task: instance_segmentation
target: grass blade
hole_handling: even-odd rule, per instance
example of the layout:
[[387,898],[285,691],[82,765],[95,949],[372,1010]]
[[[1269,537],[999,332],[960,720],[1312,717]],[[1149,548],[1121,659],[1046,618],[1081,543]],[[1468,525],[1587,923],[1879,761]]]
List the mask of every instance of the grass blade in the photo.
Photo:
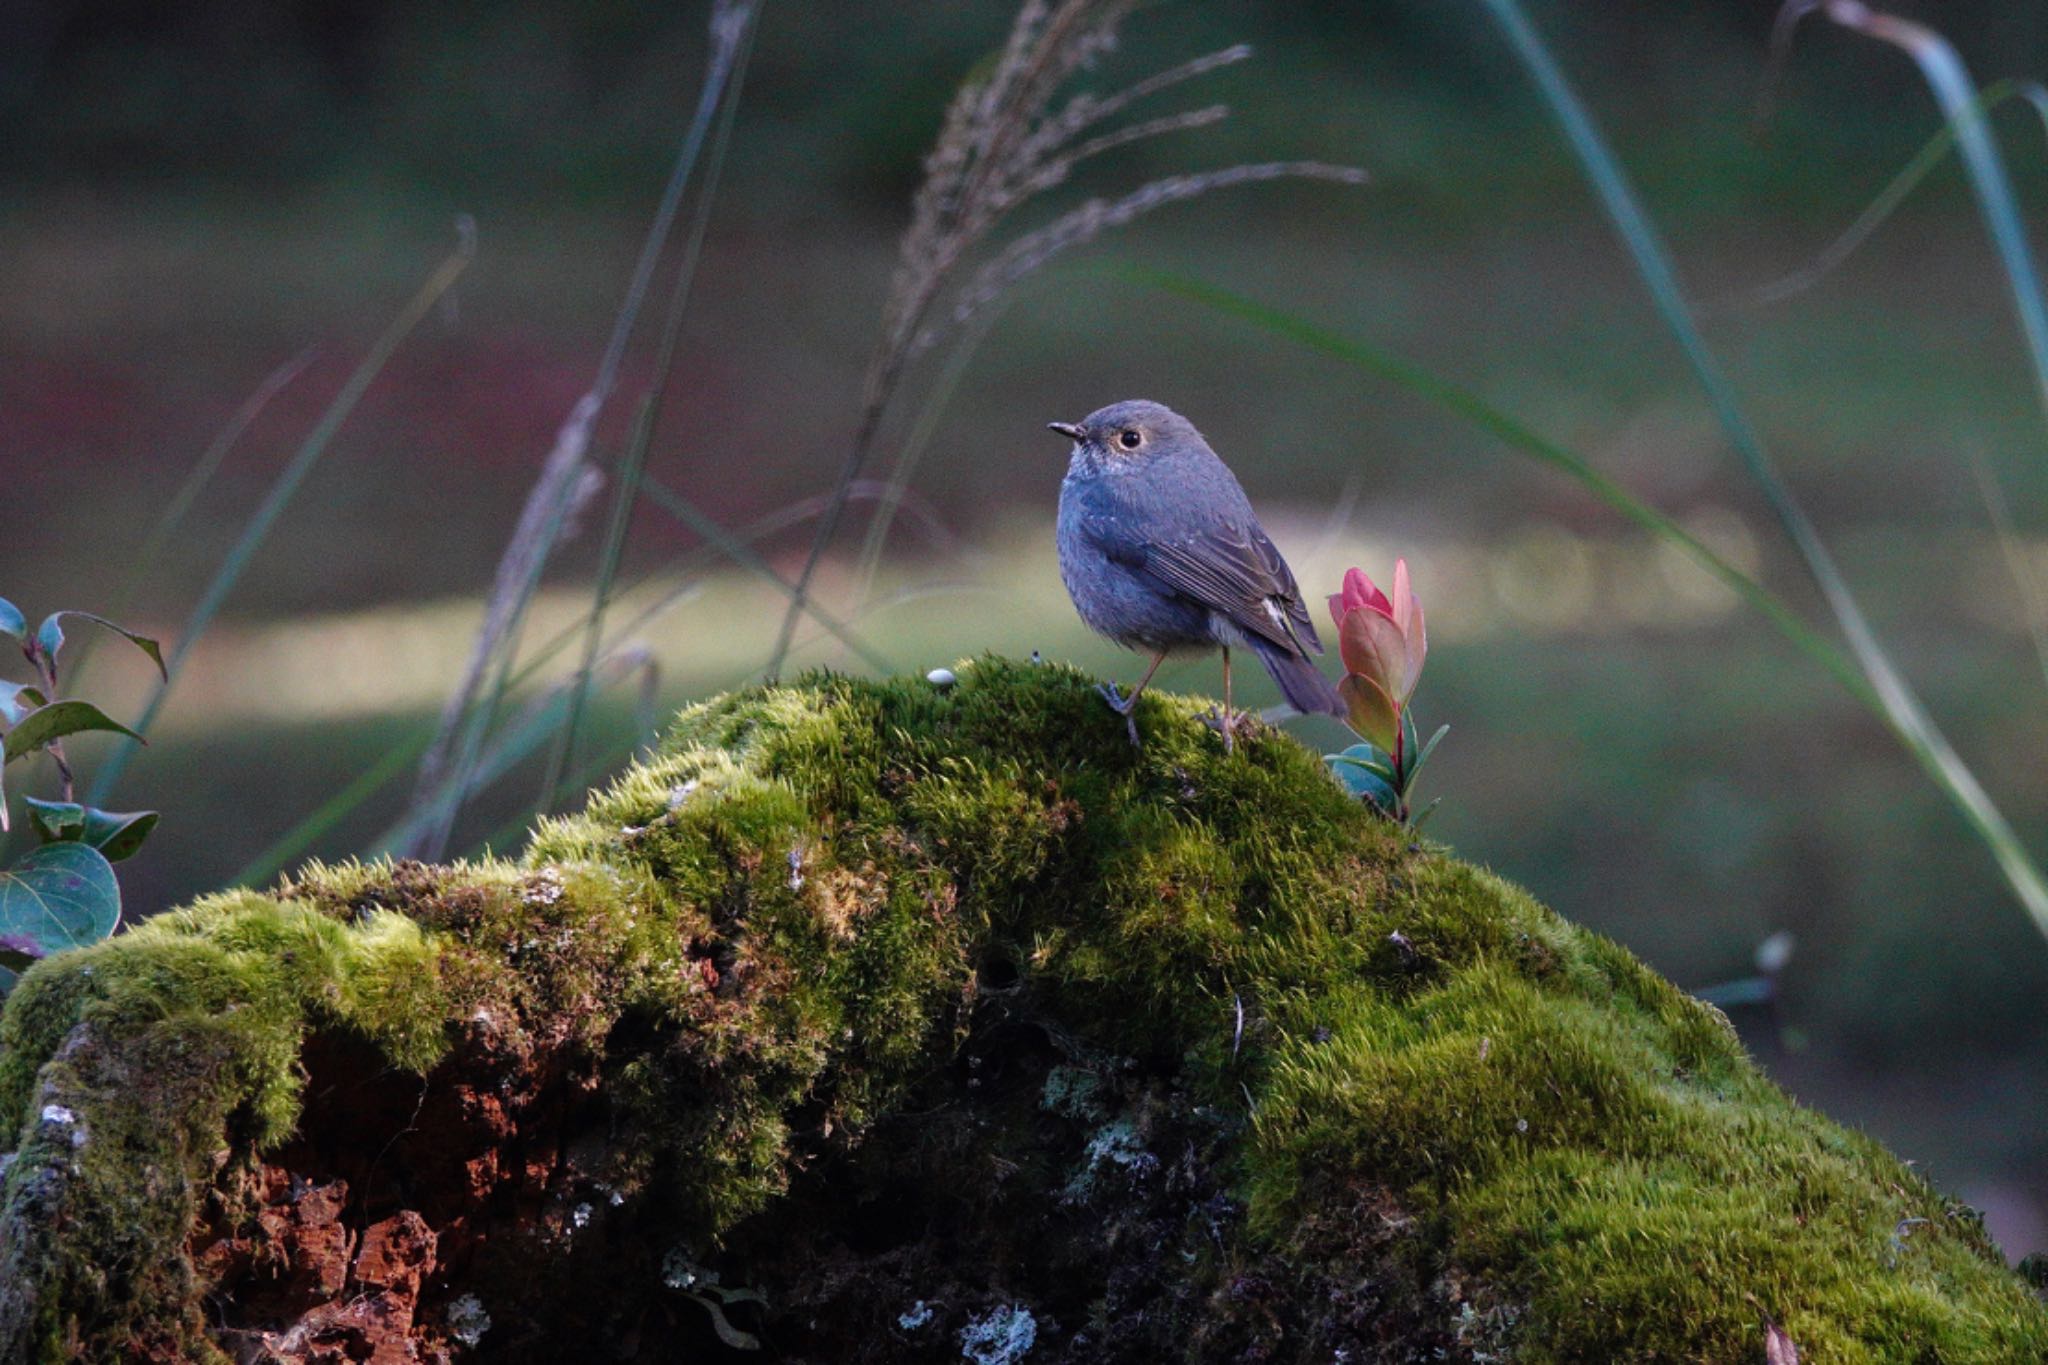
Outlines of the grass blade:
[[[105,614],[116,621],[127,620],[129,608],[140,585],[153,574],[157,560],[171,536],[232,449],[273,398],[308,368],[317,351],[311,346],[272,371],[230,417],[199,457],[134,555],[133,561]],[[96,652],[99,638],[88,636],[70,661],[70,689],[79,690],[87,662]]]
[[[1955,136],[1962,161],[2006,276],[2034,373],[2037,395],[2048,416],[2048,304],[2044,304],[2041,280],[2019,212],[2017,198],[1977,90],[1954,47],[1934,29],[1871,9],[1858,0],[1821,0],[1817,8],[1833,23],[1900,48],[1914,60]],[[1783,9],[1778,29],[1781,41],[1788,38],[1793,25],[1815,7],[1811,0],[1797,0]]]
[[2030,916],[2048,934],[2048,887],[2012,829],[1967,768],[1937,734],[1933,745],[1900,724],[1901,700],[1863,672],[1856,661],[1818,633],[1780,599],[1664,513],[1640,501],[1578,454],[1553,442],[1474,393],[1384,351],[1218,287],[1182,276],[1127,266],[1117,272],[1125,278],[1189,299],[1386,380],[1487,431],[1510,449],[1548,465],[1573,478],[1612,509],[1677,546],[1764,617],[1788,641],[1837,680],[1855,698],[1883,720],[1984,841]]
[[[157,687],[133,729],[145,736],[175,684],[184,663],[303,482],[398,347],[465,270],[474,257],[473,228],[467,228],[456,251],[434,271],[371,348],[281,472],[188,617],[167,664],[167,678]],[[123,741],[108,753],[89,792],[88,804],[102,805],[135,750],[134,741]]]
[[854,572],[854,603],[863,603],[871,592],[887,538],[916,471],[952,395],[974,355],[1004,310],[1005,301],[1001,300],[971,320],[960,331],[934,384],[924,397],[887,480],[883,497],[870,520]]
[[[1889,725],[1989,847],[2020,903],[2048,937],[2048,884],[1995,804],[1937,727],[1912,688],[1886,654],[1816,530],[1771,461],[1689,312],[1665,247],[1593,122],[1517,0],[1483,0],[1560,124],[1605,209],[1625,243],[1665,325],[1679,343],[1724,430],[1800,552],[1879,701]],[[1925,30],[1893,21],[1883,35],[1902,43],[1917,33],[1915,53],[1957,118],[1959,144],[1966,162],[1981,171],[1985,162],[2003,179],[2002,167],[1953,51]],[[2008,260],[2031,347],[2036,345],[2040,306],[2039,287],[2021,235]],[[2048,403],[2048,324],[2038,331],[2037,376]],[[1831,13],[1845,9],[1844,0],[1825,0]]]
[[[749,546],[685,498],[651,476],[643,480],[644,490],[650,500],[709,542],[725,557],[774,585],[786,598],[795,601],[796,586]],[[836,616],[814,600],[805,602],[805,613],[865,662],[885,674],[900,671],[894,663]],[[900,491],[891,486],[882,489],[880,496],[885,501],[894,494],[900,503]]]
[[[1724,298],[1701,312],[1711,314],[1776,303],[1812,287],[1851,256],[1909,197],[1957,143],[1956,123],[1945,122],[1850,225],[1805,266],[1781,278]],[[2026,100],[2048,128],[2048,89],[2035,82],[2005,79],[1985,88],[1972,103],[1985,114],[2014,98]]]

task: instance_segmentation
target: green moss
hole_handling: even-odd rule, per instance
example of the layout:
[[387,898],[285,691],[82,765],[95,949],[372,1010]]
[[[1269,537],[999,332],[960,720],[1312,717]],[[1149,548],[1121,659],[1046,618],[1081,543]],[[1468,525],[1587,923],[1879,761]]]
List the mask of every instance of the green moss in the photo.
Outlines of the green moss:
[[[1406,838],[1343,795],[1310,751],[1256,727],[1226,757],[1191,700],[1147,694],[1138,752],[1078,673],[985,660],[959,666],[957,687],[818,676],[686,710],[663,750],[569,819],[545,822],[519,864],[315,866],[269,895],[221,895],[29,972],[0,1019],[0,1129],[17,1145],[0,1220],[0,1340],[73,1350],[157,1334],[198,1343],[197,1281],[180,1248],[219,1151],[274,1148],[296,1121],[306,1039],[342,1033],[412,1072],[486,1044],[494,1056],[551,1057],[605,1097],[610,1189],[659,1192],[678,1243],[705,1248],[778,1201],[813,1150],[863,1135],[948,1063],[986,991],[1008,991],[1074,1057],[1126,1057],[1185,1113],[1108,1117],[1138,1143],[1147,1123],[1228,1134],[1228,1169],[1251,1213],[1246,1243],[1188,1262],[1221,1296],[1198,1340],[1225,1342],[1232,1258],[1269,1257],[1307,1285],[1397,1276],[1473,1349],[1481,1338],[1525,1361],[1757,1359],[1764,1312],[1818,1360],[2021,1360],[2048,1352],[2048,1319],[1969,1219],[1881,1149],[1796,1106],[1754,1069],[1722,1017],[1498,879]],[[1399,1208],[1409,1231],[1394,1239],[1377,1213],[1344,1226],[1331,1209]],[[81,1117],[85,1143],[38,1117],[53,1102]],[[1046,1173],[1044,1198],[1059,1198],[1072,1172]],[[1025,1112],[1062,1112],[1035,1087]]]

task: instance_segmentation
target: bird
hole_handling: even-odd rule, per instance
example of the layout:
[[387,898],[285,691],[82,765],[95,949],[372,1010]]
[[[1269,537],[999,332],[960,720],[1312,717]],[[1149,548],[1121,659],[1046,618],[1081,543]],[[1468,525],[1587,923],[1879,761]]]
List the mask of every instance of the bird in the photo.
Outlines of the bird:
[[1208,717],[1231,751],[1235,725],[1231,707],[1230,650],[1242,646],[1257,655],[1296,711],[1342,716],[1344,703],[1309,655],[1324,652],[1292,572],[1261,526],[1239,482],[1190,421],[1161,403],[1131,399],[1100,408],[1078,423],[1050,422],[1047,428],[1074,443],[1061,489],[1056,536],[1061,577],[1079,615],[1091,629],[1126,647],[1151,653],[1151,664],[1128,696],[1112,681],[1097,688],[1108,706],[1125,719],[1129,739],[1138,746],[1135,704],[1168,653],[1222,649],[1224,690],[1223,710]]

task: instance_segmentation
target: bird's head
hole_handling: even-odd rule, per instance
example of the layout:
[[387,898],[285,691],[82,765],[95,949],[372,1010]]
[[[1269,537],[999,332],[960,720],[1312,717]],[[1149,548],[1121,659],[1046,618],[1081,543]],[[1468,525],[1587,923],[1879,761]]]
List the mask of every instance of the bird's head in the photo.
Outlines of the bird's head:
[[1162,457],[1207,447],[1191,423],[1164,405],[1144,400],[1128,400],[1100,408],[1078,423],[1052,422],[1047,427],[1075,443],[1075,455],[1088,465],[1108,470],[1150,462]]

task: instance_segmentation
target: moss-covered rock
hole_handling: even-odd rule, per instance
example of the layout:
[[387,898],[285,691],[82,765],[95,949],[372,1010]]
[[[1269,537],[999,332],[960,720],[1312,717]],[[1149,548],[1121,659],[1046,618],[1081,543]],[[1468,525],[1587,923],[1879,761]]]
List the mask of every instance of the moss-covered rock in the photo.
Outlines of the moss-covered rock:
[[949,688],[820,676],[691,708],[662,750],[571,819],[544,824],[520,864],[315,866],[271,892],[218,895],[28,972],[0,1017],[0,1140],[10,1144],[0,1218],[0,1355],[7,1359],[721,1358],[844,1361],[1761,1360],[1765,1319],[1781,1322],[1809,1361],[2015,1361],[2048,1359],[2048,1317],[1963,1209],[1870,1142],[1800,1108],[1756,1072],[1720,1015],[1496,878],[1406,838],[1344,796],[1311,752],[1267,730],[1225,755],[1190,701],[1148,696],[1139,753],[1077,673],[982,660]]

